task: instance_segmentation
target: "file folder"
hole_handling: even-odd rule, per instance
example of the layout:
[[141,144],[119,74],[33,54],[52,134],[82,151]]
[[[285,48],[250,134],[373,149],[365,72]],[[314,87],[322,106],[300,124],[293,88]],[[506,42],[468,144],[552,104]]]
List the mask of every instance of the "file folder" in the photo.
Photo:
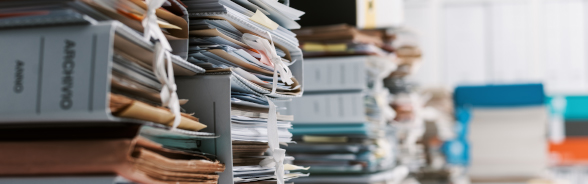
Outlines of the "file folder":
[[[4,55],[7,62],[0,63],[0,85],[9,86],[0,90],[0,99],[4,102],[0,107],[0,123],[30,122],[73,122],[122,121],[122,119],[113,116],[109,109],[109,94],[112,85],[111,81],[114,63],[113,56],[117,49],[130,53],[135,54],[135,58],[150,63],[152,56],[153,44],[144,40],[142,36],[133,30],[118,22],[112,21],[106,21],[91,25],[79,25],[52,27],[13,29],[0,30],[0,55]],[[172,56],[173,67],[176,75],[193,75],[204,72],[203,69],[184,60],[178,56]]]

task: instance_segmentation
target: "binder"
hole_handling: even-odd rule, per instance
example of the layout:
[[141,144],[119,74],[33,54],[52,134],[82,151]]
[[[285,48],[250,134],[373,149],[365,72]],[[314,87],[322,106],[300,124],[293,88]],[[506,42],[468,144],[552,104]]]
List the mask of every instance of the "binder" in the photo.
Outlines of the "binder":
[[214,154],[220,162],[225,164],[225,171],[219,175],[219,183],[234,183],[234,179],[235,175],[234,171],[233,151],[234,149],[232,133],[235,129],[232,125],[231,121],[231,112],[233,104],[231,102],[231,85],[236,82],[228,71],[223,73],[208,73],[203,75],[189,76],[181,76],[176,78],[176,83],[178,87],[177,93],[180,98],[190,97],[191,102],[182,106],[187,112],[194,112],[194,116],[196,116],[208,127],[201,131],[208,132],[212,132],[219,136],[217,139],[202,139],[202,147],[198,147],[202,152]]
[[460,86],[455,89],[454,98],[456,106],[483,107],[494,107],[517,106],[528,106],[543,105],[545,101],[545,95],[542,84],[508,84],[506,85],[498,85],[476,86]]
[[[588,96],[580,95],[567,95],[563,98],[565,102],[565,105],[562,110],[563,110],[563,115],[566,121],[583,121],[588,120],[588,109],[584,107],[588,102]],[[551,96],[546,98],[546,101],[552,112],[556,111],[555,106],[556,106],[554,103],[557,96]]]
[[304,66],[305,76],[307,79],[305,89],[306,93],[325,92],[352,91],[363,91],[369,88],[368,76],[370,76],[370,68],[374,67],[373,63],[378,63],[392,62],[385,58],[374,56],[353,56],[351,57],[335,57],[315,58],[307,59]]
[[187,111],[194,112],[194,115],[200,118],[201,122],[208,126],[203,131],[205,132],[212,132],[221,137],[209,140],[202,140],[201,152],[209,153],[215,155],[220,162],[225,164],[225,170],[220,175],[218,183],[233,183],[233,163],[231,131],[231,85],[230,74],[203,75],[199,75],[190,77],[177,77],[176,82],[178,89],[177,93],[180,98],[191,97],[191,103],[187,103],[182,107]]
[[367,122],[366,113],[366,108],[364,104],[365,93],[361,92],[338,93],[318,94],[307,94],[302,97],[290,102],[280,102],[280,106],[287,108],[278,112],[282,114],[290,114],[295,116],[293,123],[298,124],[330,123],[360,123]]
[[[33,122],[79,122],[124,121],[110,114],[108,93],[111,87],[111,73],[113,69],[113,55],[115,42],[124,46],[117,49],[144,49],[147,54],[137,55],[146,61],[150,61],[150,53],[154,46],[135,31],[116,21],[106,21],[91,25],[77,25],[52,27],[0,30],[0,53],[7,62],[0,63],[0,85],[8,87],[0,89],[0,99],[4,102],[0,107],[0,123]],[[176,75],[193,75],[204,72],[203,69],[188,62],[177,56],[173,56],[172,60]]]

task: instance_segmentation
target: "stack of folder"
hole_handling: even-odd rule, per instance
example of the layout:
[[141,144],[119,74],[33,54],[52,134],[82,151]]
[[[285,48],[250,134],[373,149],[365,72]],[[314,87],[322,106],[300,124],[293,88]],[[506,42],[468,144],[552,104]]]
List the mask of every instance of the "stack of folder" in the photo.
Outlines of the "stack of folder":
[[513,85],[460,86],[455,89],[454,98],[456,108],[465,110],[470,118],[467,122],[467,140],[470,146],[470,150],[461,149],[470,152],[468,174],[475,181],[524,181],[541,176],[548,166],[547,143],[546,139],[547,111],[545,104],[545,96],[542,84],[517,84]]
[[588,96],[582,95],[555,95],[547,98],[547,102],[550,110],[549,133],[550,138],[549,143],[549,154],[552,165],[550,165],[550,174],[559,181],[565,181],[571,183],[581,183],[586,181],[587,177],[585,164],[588,160],[588,150],[584,149],[588,141],[588,135],[586,131],[588,116],[588,110],[584,107],[588,100]]
[[296,158],[292,164],[309,166],[310,177],[294,179],[294,183],[378,183],[391,182],[398,174],[393,174],[395,167],[396,151],[396,143],[394,130],[386,123],[393,119],[394,112],[388,105],[388,90],[383,87],[383,79],[397,68],[392,53],[384,48],[384,41],[382,37],[372,35],[371,31],[363,31],[347,25],[328,26],[305,28],[295,31],[305,55],[305,95],[299,100],[284,103],[286,109],[280,112],[287,114],[292,114],[296,117],[293,122],[293,139],[298,143],[284,146],[288,154]]
[[[45,121],[66,120],[76,121],[81,119],[102,120],[112,119],[112,116],[152,122],[160,125],[171,126],[176,115],[163,106],[160,94],[164,85],[152,69],[155,45],[145,40],[141,34],[141,21],[131,17],[143,15],[128,15],[121,12],[145,13],[146,4],[142,1],[115,0],[106,2],[100,1],[58,1],[54,2],[20,1],[4,1],[8,16],[0,20],[7,29],[3,30],[2,53],[8,59],[16,61],[15,65],[23,78],[16,90],[4,93],[0,98],[9,102],[1,112],[6,115],[3,121]],[[180,16],[171,13],[164,9],[159,9],[161,22],[160,27],[171,30],[165,31],[166,39],[187,42],[187,21]],[[170,58],[175,75],[194,75],[205,72],[202,68],[190,63],[175,54]],[[207,127],[188,113],[181,113],[181,120],[178,128],[189,131],[197,131]],[[28,28],[36,22],[45,25],[57,25],[69,23],[67,20],[75,19],[78,15],[84,17],[87,21],[85,25],[71,25],[36,28]],[[92,117],[60,116],[70,113],[74,114],[78,111],[88,114],[101,115]],[[51,12],[63,10],[76,13],[66,16],[60,14],[55,15]],[[10,104],[24,103],[38,101],[36,108],[34,103],[13,108]],[[2,67],[5,74],[14,73],[14,67]],[[35,113],[40,115],[26,118],[25,113]],[[21,48],[36,48],[23,53]],[[180,99],[180,104],[186,103],[190,99]],[[14,85],[14,81],[6,80],[7,85]],[[28,40],[14,45],[16,40]],[[39,95],[28,96],[23,94],[34,94],[38,91]],[[181,7],[173,6],[169,9]],[[93,109],[103,110],[97,112]]]
[[[288,68],[300,66],[303,58],[295,34],[288,29],[296,29],[300,27],[295,21],[304,13],[273,0],[255,0],[251,1],[235,0],[185,0],[190,17],[189,30],[189,50],[188,61],[205,69],[207,74],[229,74],[231,82],[231,129],[233,173],[233,181],[238,183],[257,182],[276,182],[282,173],[286,181],[290,179],[306,175],[302,173],[288,171],[299,167],[285,164],[283,173],[273,166],[272,160],[276,156],[272,150],[278,149],[277,143],[285,144],[293,142],[292,135],[289,131],[292,127],[291,122],[294,116],[277,114],[274,108],[273,101],[286,100],[301,96],[303,88],[299,74],[294,73]],[[285,162],[292,161],[293,157],[284,157]],[[272,142],[276,142],[276,148],[272,147]],[[269,128],[275,126],[274,130]]]
[[[153,9],[153,27],[147,29],[142,21],[149,17],[149,2],[138,0],[68,0],[46,1],[0,1],[0,53],[6,61],[0,68],[2,75],[1,85],[14,87],[2,89],[0,112],[4,132],[0,146],[2,153],[1,175],[31,176],[36,175],[85,175],[108,174],[119,175],[133,182],[144,183],[217,183],[220,172],[224,172],[224,165],[216,161],[216,156],[200,151],[202,140],[218,138],[214,133],[197,132],[207,127],[189,112],[176,112],[174,101],[179,105],[189,103],[189,99],[174,100],[175,86],[172,74],[180,76],[190,76],[206,72],[203,68],[187,61],[189,26],[188,13],[184,4],[177,0],[162,1],[162,7]],[[169,42],[171,55],[159,53],[165,45]],[[146,37],[146,33],[161,35],[157,39]],[[157,63],[159,57],[163,57],[164,63]]]
[[352,26],[344,24],[337,25],[321,26],[303,28],[295,31],[296,34],[301,43],[301,47],[303,50],[306,57],[335,56],[360,55],[375,55],[383,57],[389,56],[391,50],[386,48],[383,38],[384,35],[382,31],[360,30]]
[[[102,123],[90,126],[54,125],[38,126],[34,128],[22,126],[3,127],[0,139],[1,157],[10,159],[0,159],[2,175],[13,177],[13,182],[26,182],[27,177],[43,175],[48,176],[58,176],[87,175],[117,175],[122,178],[115,180],[110,180],[109,183],[150,183],[157,184],[180,183],[217,183],[219,173],[224,171],[224,165],[207,155],[192,152],[182,151],[154,142],[137,135],[140,128],[138,124]],[[93,180],[82,180],[81,183],[87,183]],[[168,134],[183,135],[167,131]]]

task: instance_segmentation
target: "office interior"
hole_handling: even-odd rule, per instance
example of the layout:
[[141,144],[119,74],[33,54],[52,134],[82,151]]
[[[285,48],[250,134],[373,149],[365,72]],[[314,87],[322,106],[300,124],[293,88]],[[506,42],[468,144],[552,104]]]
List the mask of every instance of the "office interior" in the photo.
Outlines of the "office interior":
[[0,183],[37,184],[230,184],[585,184],[588,180],[588,0],[45,0],[0,0],[0,86],[0,151]]

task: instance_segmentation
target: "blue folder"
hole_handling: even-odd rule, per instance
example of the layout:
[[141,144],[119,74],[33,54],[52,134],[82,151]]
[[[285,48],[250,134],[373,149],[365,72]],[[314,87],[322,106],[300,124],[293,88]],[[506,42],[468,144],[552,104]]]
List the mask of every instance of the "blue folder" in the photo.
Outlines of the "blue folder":
[[369,126],[365,123],[359,123],[355,124],[312,124],[308,125],[306,124],[302,125],[298,124],[294,124],[292,129],[288,130],[295,136],[304,135],[360,135],[365,136],[369,135]]
[[[567,120],[588,120],[588,96],[584,96],[576,95],[574,96],[565,96],[566,105],[564,111],[564,119]],[[555,97],[547,97],[547,102],[550,106],[552,113],[554,113],[554,111],[552,101]]]
[[543,105],[545,101],[545,95],[542,84],[512,84],[508,85],[493,85],[471,86],[460,86],[455,89],[454,95],[454,99],[456,107],[502,107],[525,106]]

